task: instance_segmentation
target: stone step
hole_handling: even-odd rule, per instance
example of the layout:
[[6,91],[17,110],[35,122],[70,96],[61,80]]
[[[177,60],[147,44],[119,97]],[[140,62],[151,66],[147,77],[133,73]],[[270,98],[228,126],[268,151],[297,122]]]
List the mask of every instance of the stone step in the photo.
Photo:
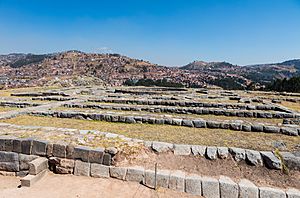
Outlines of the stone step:
[[45,170],[48,169],[48,159],[46,158],[40,157],[34,160],[29,163],[29,174],[32,175],[36,175]]
[[36,175],[28,175],[23,178],[19,181],[21,181],[21,187],[31,187],[33,185],[45,176],[47,175],[48,170],[46,169],[42,171]]

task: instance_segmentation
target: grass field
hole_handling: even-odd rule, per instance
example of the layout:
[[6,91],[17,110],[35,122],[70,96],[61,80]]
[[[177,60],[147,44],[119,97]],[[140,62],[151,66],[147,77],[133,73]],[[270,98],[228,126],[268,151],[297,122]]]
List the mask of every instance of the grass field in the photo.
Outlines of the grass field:
[[288,150],[294,150],[296,145],[299,145],[300,137],[296,137],[284,135],[263,133],[243,132],[219,129],[195,128],[182,127],[178,126],[142,124],[135,124],[117,123],[97,121],[91,121],[72,119],[68,119],[45,117],[21,116],[3,121],[4,122],[21,125],[47,126],[54,127],[71,128],[91,130],[97,130],[124,135],[128,137],[146,140],[152,140],[183,144],[192,144],[214,146],[223,146],[236,147],[260,150],[270,150],[274,149],[272,145],[276,141],[283,141],[286,145]]
[[294,110],[300,112],[300,103],[296,103],[292,102],[282,101],[281,105],[286,107],[292,110]]
[[6,112],[17,109],[19,108],[9,107],[0,107],[0,112]]

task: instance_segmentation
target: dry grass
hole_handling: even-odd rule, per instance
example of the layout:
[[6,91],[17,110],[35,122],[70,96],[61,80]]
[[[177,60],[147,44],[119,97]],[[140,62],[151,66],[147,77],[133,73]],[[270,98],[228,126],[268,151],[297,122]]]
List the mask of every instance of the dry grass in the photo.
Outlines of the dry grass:
[[71,119],[67,119],[44,117],[21,116],[19,117],[6,120],[4,122],[22,125],[49,126],[67,128],[73,128],[91,130],[97,130],[115,133],[124,135],[128,137],[146,140],[153,140],[184,144],[193,144],[215,146],[232,146],[236,147],[260,150],[270,150],[274,149],[272,145],[274,141],[283,141],[287,146],[287,150],[293,150],[300,141],[300,137],[296,137],[277,134],[257,133],[241,132],[228,130],[218,129],[192,128],[176,126],[162,125],[138,124],[133,124],[117,123],[97,121],[91,121]]
[[292,110],[294,110],[300,112],[300,103],[296,103],[292,102],[282,101],[281,105],[286,107]]
[[6,112],[17,109],[19,108],[9,107],[1,107],[0,105],[0,112]]

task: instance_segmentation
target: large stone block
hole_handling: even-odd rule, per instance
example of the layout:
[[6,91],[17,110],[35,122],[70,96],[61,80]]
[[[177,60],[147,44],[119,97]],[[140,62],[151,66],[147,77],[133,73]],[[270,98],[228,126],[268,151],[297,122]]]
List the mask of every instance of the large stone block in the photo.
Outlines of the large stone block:
[[192,145],[191,148],[191,150],[194,156],[195,155],[196,157],[196,155],[205,156],[206,150],[206,146],[204,146]]
[[141,183],[141,182],[144,183],[144,181],[145,171],[143,167],[130,167],[127,169],[126,180],[127,181],[133,181]]
[[46,154],[47,142],[45,141],[33,140],[32,147],[32,153],[33,155],[46,156]]
[[0,169],[1,171],[18,172],[19,170],[19,161],[18,154],[16,153],[10,152],[0,151]]
[[210,147],[207,147],[206,151],[206,155],[208,159],[213,160],[217,159],[217,147],[213,147],[209,146]]
[[39,157],[34,155],[30,155],[22,154],[20,152],[19,157],[19,162],[20,170],[29,170],[29,163],[35,159]]
[[53,144],[53,156],[57,157],[66,158],[66,148],[67,144],[63,143],[57,143]]
[[173,144],[163,142],[159,142],[153,141],[152,144],[152,149],[157,152],[165,152],[169,151],[173,149]]
[[175,171],[170,174],[169,181],[169,189],[175,190],[180,192],[184,192],[185,190],[185,173],[181,171]]
[[239,183],[239,197],[242,198],[259,198],[259,192],[258,187],[253,184],[253,183],[248,180],[244,179],[242,179]]
[[42,171],[48,169],[48,159],[46,158],[40,157],[30,162],[29,163],[29,174],[34,175],[36,175]]
[[102,164],[103,162],[104,149],[102,148],[96,148],[98,149],[93,149],[89,150],[89,156],[88,156],[90,164],[91,163],[95,163]]
[[91,163],[91,175],[92,177],[103,178],[109,178],[110,176],[109,170],[109,166],[102,165],[97,163]]
[[217,151],[219,158],[224,159],[226,159],[228,156],[229,152],[227,147],[217,147]]
[[189,175],[191,176],[186,176],[185,181],[185,192],[193,195],[198,195],[200,196],[202,192],[201,181],[201,177],[197,175]]
[[75,159],[79,159],[85,162],[88,162],[89,160],[89,156],[90,148],[81,146],[77,146],[79,147],[75,147],[74,150],[74,157]]
[[14,139],[13,142],[13,152],[20,153],[22,152],[22,148],[21,145],[22,139],[18,138],[19,139]]
[[193,120],[193,123],[194,127],[199,128],[205,128],[206,126],[206,121],[204,120],[198,119],[200,120]]
[[287,198],[300,198],[300,190],[295,189],[291,189],[291,188],[286,191]]
[[228,177],[222,176],[220,176],[219,182],[220,188],[220,192],[221,198],[238,198],[239,194],[239,188],[237,184]]
[[110,166],[112,161],[112,158],[110,154],[106,153],[103,155],[103,164],[107,166]]
[[232,147],[231,148],[230,146],[229,151],[235,160],[238,161],[238,162],[246,159],[245,149],[238,148]]
[[259,190],[260,194],[260,198],[286,198],[286,194],[283,190],[267,187],[260,187]]
[[191,147],[190,145],[174,144],[174,154],[177,155],[190,155],[191,153]]
[[25,154],[30,155],[32,150],[32,139],[24,139],[23,141],[22,139],[21,145],[21,149],[23,154]]
[[[168,188],[169,182],[170,171],[164,170],[159,170],[157,173],[157,187],[161,187]],[[146,185],[150,187],[154,187],[155,185],[155,172],[150,170],[146,170],[145,173],[145,185]]]
[[4,137],[0,137],[0,151],[4,151],[11,152],[13,151],[13,141],[14,137],[8,136],[2,136]]
[[113,179],[114,178],[122,180],[125,180],[127,169],[128,168],[122,167],[110,167],[110,175]]
[[202,177],[202,195],[206,198],[220,198],[220,196],[219,181],[217,179],[206,177]]
[[294,170],[298,170],[299,172],[300,168],[300,156],[297,156],[290,152],[281,152],[281,154],[285,164],[289,169]]
[[247,149],[245,150],[246,154],[246,162],[250,164],[251,165],[257,166],[261,166],[263,165],[263,161],[261,155],[259,151],[256,151]]
[[90,176],[90,163],[81,161],[82,160],[76,160],[75,162],[74,175],[79,176]]
[[276,169],[280,170],[282,167],[280,159],[279,159],[271,152],[266,151],[262,151],[260,152],[264,162],[268,168],[272,169]]

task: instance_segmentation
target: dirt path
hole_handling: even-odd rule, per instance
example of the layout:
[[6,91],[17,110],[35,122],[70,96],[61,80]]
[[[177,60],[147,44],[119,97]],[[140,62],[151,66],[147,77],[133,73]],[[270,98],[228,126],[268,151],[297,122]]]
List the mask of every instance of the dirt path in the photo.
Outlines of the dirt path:
[[25,187],[19,188],[16,187],[20,184],[19,178],[15,177],[4,176],[0,176],[0,198],[22,197],[23,198],[33,198],[37,197],[50,198],[56,197],[57,198],[80,198],[97,197],[116,198],[120,197],[125,198],[137,198],[141,197],[145,198],[168,197],[177,198],[181,197],[186,198],[190,198],[195,197],[189,195],[185,193],[180,193],[166,189],[160,189],[156,191],[150,189],[140,184],[131,182],[126,182],[114,179],[104,179],[87,177],[83,177],[68,175],[56,175],[52,173],[48,173],[47,176],[38,182],[33,186],[29,188]]

